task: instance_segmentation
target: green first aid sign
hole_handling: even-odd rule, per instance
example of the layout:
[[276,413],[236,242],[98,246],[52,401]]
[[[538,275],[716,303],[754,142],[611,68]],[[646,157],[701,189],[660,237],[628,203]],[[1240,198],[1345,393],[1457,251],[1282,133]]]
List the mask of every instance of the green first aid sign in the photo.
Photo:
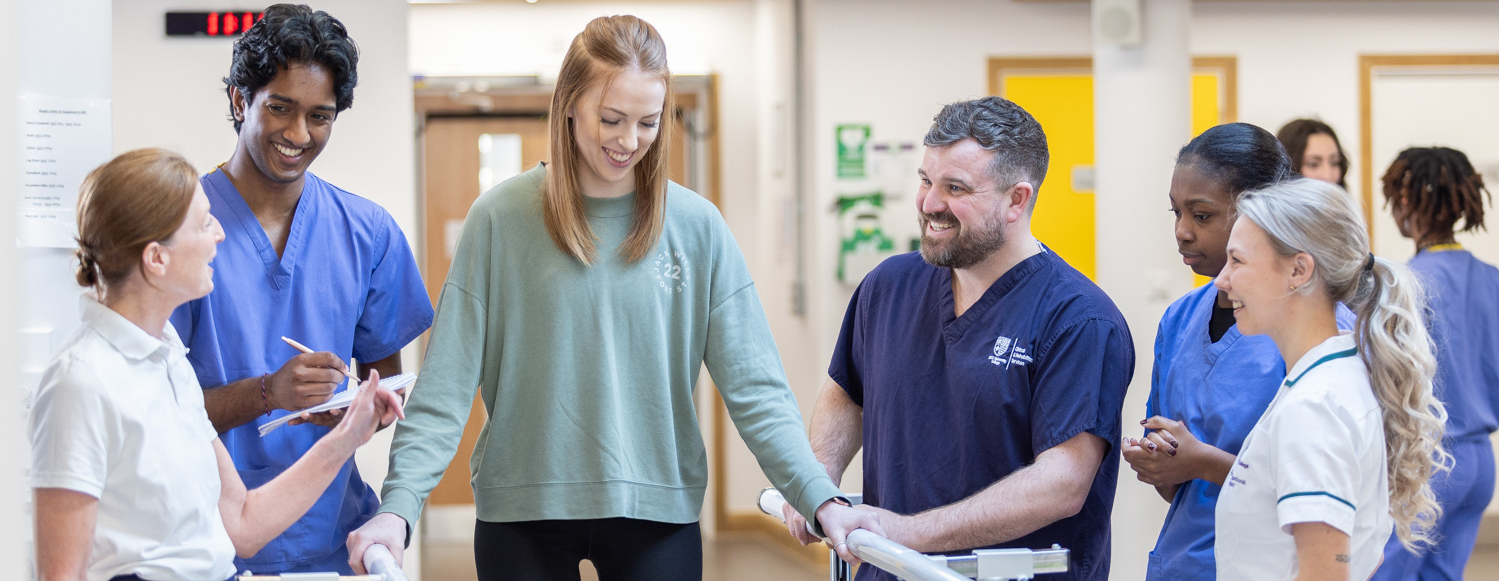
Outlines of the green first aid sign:
[[836,126],[835,134],[837,153],[837,179],[854,179],[866,177],[867,146],[871,132],[870,124],[842,124]]

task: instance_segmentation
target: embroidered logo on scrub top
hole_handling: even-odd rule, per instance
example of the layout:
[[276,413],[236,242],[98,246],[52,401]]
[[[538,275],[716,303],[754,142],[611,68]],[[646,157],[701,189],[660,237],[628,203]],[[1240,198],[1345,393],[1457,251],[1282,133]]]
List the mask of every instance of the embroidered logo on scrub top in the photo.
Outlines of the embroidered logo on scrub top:
[[1013,365],[1024,366],[1034,360],[1027,354],[1028,350],[1020,346],[1018,341],[1004,336],[998,336],[994,345],[993,354],[987,359],[996,366],[1004,366],[1007,370]]
[[[1233,487],[1242,484],[1247,484],[1247,481],[1239,477],[1239,470],[1234,468],[1231,472],[1226,486]],[[1244,469],[1249,469],[1249,465],[1241,460],[1236,459],[1235,464]]]
[[682,292],[688,283],[691,270],[690,263],[686,255],[679,251],[674,251],[669,254],[660,252],[655,258],[654,269],[655,274],[658,279],[658,286],[665,292],[669,294]]

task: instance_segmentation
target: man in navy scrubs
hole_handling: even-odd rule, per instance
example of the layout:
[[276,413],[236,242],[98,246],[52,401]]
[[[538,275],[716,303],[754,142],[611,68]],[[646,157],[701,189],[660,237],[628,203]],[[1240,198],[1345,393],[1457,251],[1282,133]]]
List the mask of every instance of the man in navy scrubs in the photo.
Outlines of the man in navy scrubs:
[[[887,259],[861,282],[850,303],[810,425],[813,450],[837,483],[860,446],[864,451],[864,501],[892,540],[926,553],[964,553],[977,548],[1050,548],[1053,542],[1072,551],[1071,571],[1058,579],[1106,580],[1109,571],[1110,515],[1118,473],[1121,406],[1135,364],[1131,338],[1123,316],[1099,288],[1032,236],[1029,222],[1049,160],[1043,129],[1026,111],[1008,100],[989,97],[944,106],[926,137],[917,201],[922,235],[920,251]],[[872,567],[861,567],[858,580],[895,578]],[[796,518],[791,530],[804,542],[811,541]]]
[[[378,205],[323,181],[307,169],[329,141],[337,115],[352,105],[358,53],[343,24],[326,13],[303,6],[272,5],[235,45],[226,86],[237,143],[232,157],[199,180],[226,235],[213,262],[214,292],[180,307],[170,319],[190,351],[189,358],[203,387],[206,409],[246,486],[253,489],[285,471],[338,421],[328,412],[260,436],[258,427],[287,413],[321,403],[344,387],[344,360],[352,357],[384,377],[401,372],[400,349],[431,326],[433,311],[407,240],[390,215]],[[351,573],[345,543],[348,534],[375,515],[379,500],[350,459],[308,513],[252,557],[236,559],[236,568],[262,574],[311,571]],[[319,351],[302,355],[280,340],[283,335]]]

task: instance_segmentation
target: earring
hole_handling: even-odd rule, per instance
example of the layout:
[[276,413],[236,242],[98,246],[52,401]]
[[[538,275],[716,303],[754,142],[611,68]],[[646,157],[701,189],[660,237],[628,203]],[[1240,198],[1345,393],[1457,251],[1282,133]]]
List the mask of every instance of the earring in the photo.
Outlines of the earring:
[[1297,291],[1298,287],[1297,285],[1293,284],[1290,285],[1290,290],[1293,292]]

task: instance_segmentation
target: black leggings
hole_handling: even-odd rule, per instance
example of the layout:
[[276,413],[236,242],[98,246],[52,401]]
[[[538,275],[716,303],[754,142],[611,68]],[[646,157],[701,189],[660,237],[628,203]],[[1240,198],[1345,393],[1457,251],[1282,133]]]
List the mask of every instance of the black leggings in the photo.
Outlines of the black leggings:
[[702,577],[702,543],[699,523],[677,524],[622,518],[586,520],[559,520],[498,523],[477,521],[475,531],[475,558],[479,581],[575,581],[579,579],[579,563],[584,559],[591,561],[601,581],[642,581],[677,580],[700,581]]

